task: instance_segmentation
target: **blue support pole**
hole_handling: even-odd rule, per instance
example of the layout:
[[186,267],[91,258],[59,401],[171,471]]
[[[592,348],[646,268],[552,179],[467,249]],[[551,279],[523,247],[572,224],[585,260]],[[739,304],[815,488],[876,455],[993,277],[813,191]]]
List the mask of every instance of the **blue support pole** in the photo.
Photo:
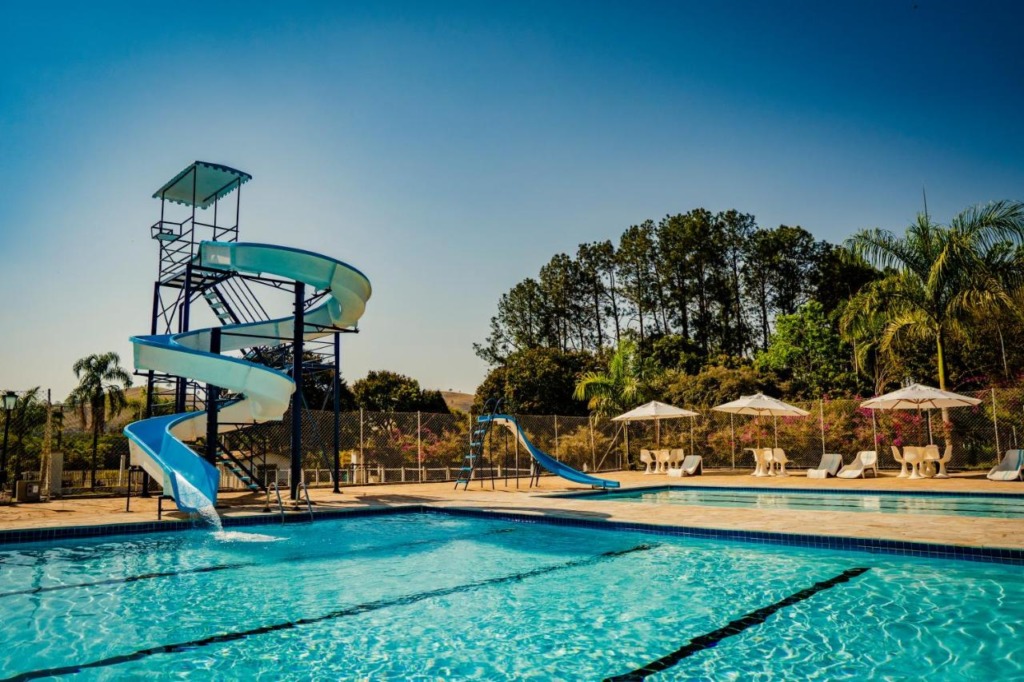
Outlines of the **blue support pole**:
[[334,333],[334,369],[333,388],[334,416],[333,469],[334,493],[340,493],[339,481],[340,473],[340,337],[340,333]]
[[295,287],[293,349],[293,368],[292,377],[295,383],[295,390],[292,397],[291,454],[291,461],[290,492],[292,500],[298,500],[298,487],[302,473],[301,450],[302,441],[301,437],[302,383],[304,312],[304,300],[305,284],[297,281]]

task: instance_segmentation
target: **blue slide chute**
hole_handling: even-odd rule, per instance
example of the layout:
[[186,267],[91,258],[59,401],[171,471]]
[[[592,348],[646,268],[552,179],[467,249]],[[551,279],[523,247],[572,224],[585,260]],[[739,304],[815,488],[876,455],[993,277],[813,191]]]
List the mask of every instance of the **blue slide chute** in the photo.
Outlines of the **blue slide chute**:
[[553,457],[542,451],[532,444],[515,418],[509,415],[497,414],[479,417],[481,421],[489,421],[495,424],[504,426],[514,433],[537,463],[549,472],[572,482],[603,488],[619,488],[621,484],[617,481],[598,478],[575,469],[559,461]]
[[[220,354],[253,346],[253,338],[292,339],[295,328],[294,316],[272,320],[223,326],[219,353],[211,352],[211,328],[181,333],[132,337],[135,365],[138,370],[152,370],[214,385],[236,396],[218,408],[218,432],[226,432],[244,425],[282,419],[296,385],[286,373]],[[304,313],[303,337],[309,341],[356,325],[372,292],[367,276],[346,263],[312,252],[273,245],[235,242],[202,242],[195,263],[204,268],[245,274],[271,275],[300,282],[328,294],[320,304]],[[171,494],[182,511],[191,512],[216,500],[220,477],[217,469],[185,444],[206,436],[207,416],[205,412],[190,412],[152,418],[129,424],[124,430],[129,442],[133,462],[162,483],[165,494]]]

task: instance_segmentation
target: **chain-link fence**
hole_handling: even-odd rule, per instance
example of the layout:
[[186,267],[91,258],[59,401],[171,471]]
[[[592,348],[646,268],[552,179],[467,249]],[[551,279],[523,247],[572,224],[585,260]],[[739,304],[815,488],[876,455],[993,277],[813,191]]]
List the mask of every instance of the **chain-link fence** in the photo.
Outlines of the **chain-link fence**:
[[[518,419],[528,438],[539,448],[578,470],[594,472],[636,468],[641,448],[680,448],[703,457],[706,468],[749,468],[754,465],[750,448],[776,445],[785,449],[794,468],[816,466],[823,452],[841,453],[848,462],[858,450],[877,450],[882,469],[898,468],[891,447],[935,443],[943,450],[947,442],[953,446],[949,470],[984,470],[994,465],[1006,450],[1024,446],[1024,389],[994,389],[971,394],[982,401],[978,406],[920,412],[915,410],[873,411],[859,407],[862,399],[824,400],[794,403],[811,413],[806,417],[761,418],[720,413],[707,407],[687,406],[702,413],[697,418],[623,424],[584,417],[519,415]],[[463,414],[402,413],[359,411],[339,415],[339,485],[455,480],[466,460],[476,416]],[[129,447],[119,430],[97,433],[51,422],[51,481],[59,480],[63,495],[96,492],[123,493],[128,482]],[[27,480],[42,480],[46,414],[0,412],[5,437],[0,454],[0,469],[9,490],[15,477]],[[291,420],[287,414],[284,419],[247,428],[225,437],[229,448],[247,452],[258,479],[286,485],[290,482]],[[308,410],[303,414],[301,459],[304,481],[313,488],[334,485],[334,413]],[[496,428],[488,435],[478,474],[499,477],[530,476],[531,459],[511,432]],[[221,481],[225,488],[244,488],[243,484],[225,469]]]

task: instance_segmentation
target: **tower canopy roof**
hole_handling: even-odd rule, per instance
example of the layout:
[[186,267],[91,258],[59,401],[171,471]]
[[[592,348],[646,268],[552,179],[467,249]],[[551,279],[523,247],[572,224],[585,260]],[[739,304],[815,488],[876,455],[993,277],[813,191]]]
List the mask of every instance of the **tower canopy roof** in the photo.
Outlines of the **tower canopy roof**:
[[195,161],[155,192],[153,198],[163,199],[188,206],[194,206],[204,209],[252,178],[252,176],[246,173],[223,165],[200,161]]

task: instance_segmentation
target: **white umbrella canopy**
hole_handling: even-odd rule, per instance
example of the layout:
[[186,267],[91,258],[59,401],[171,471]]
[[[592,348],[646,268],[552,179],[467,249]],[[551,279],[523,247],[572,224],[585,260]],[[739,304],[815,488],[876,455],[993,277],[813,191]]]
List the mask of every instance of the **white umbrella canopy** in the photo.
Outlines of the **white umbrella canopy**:
[[[699,413],[670,405],[657,401],[652,401],[613,418],[611,420],[625,422],[654,420],[656,432],[656,446],[660,446],[660,420],[665,419],[670,419],[701,416]],[[691,455],[693,450],[693,432],[691,424]]]
[[771,397],[759,393],[751,396],[744,396],[734,401],[717,406],[712,408],[713,410],[738,414],[781,416],[808,416],[810,412]]
[[656,401],[652,401],[611,419],[614,421],[629,421],[656,420],[672,418],[693,417],[699,416],[699,413],[670,405]]
[[[795,416],[804,417],[810,415],[807,411],[774,398],[767,396],[762,393],[758,393],[750,396],[743,396],[737,400],[714,407],[712,410],[737,414],[754,415],[758,416],[765,415],[776,417],[781,416]],[[777,421],[774,428],[776,448],[778,443]],[[760,429],[759,427],[758,442],[760,448]]]
[[905,388],[880,396],[868,400],[862,403],[860,407],[875,409],[926,409],[937,409],[978,405],[982,400],[919,384],[914,384]]

